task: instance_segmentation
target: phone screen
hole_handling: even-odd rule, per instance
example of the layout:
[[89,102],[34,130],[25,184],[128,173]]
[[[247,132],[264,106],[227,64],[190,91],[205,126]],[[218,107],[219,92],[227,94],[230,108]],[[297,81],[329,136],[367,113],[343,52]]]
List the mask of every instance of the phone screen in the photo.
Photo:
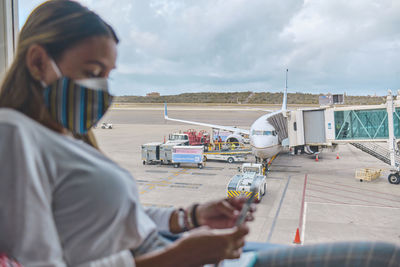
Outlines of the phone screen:
[[238,226],[242,224],[245,220],[248,212],[250,208],[250,205],[254,202],[255,198],[256,190],[254,187],[251,191],[252,195],[248,198],[243,206],[238,218],[235,225]]

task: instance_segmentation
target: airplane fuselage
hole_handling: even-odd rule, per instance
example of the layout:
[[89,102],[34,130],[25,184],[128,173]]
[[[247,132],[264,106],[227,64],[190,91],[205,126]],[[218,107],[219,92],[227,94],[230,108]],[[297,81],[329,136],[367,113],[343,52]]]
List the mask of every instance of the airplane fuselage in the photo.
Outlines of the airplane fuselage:
[[282,148],[281,144],[279,142],[278,135],[274,127],[268,122],[268,118],[278,113],[279,112],[274,112],[269,114],[264,115],[259,118],[251,125],[250,132],[250,142],[253,154],[258,158],[267,160],[280,152]]

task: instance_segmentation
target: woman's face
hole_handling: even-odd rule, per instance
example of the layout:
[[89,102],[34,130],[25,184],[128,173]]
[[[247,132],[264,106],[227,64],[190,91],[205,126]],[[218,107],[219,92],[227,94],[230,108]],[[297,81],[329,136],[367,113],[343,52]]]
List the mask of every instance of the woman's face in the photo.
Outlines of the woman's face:
[[[62,75],[70,78],[74,80],[88,78],[98,77],[107,78],[112,70],[115,66],[117,54],[116,43],[113,38],[102,36],[95,37],[90,37],[63,52],[60,59],[56,63],[62,74]],[[59,78],[53,68],[49,66],[46,70],[44,81],[47,84],[51,84]]]

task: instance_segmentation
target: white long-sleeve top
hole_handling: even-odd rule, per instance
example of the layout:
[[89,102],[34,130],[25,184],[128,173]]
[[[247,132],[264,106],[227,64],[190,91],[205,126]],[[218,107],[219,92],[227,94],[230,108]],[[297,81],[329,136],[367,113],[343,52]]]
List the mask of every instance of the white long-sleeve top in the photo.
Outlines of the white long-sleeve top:
[[152,233],[158,230],[168,230],[168,224],[172,209],[162,209],[152,208],[146,211],[140,205],[136,183],[130,174],[98,151],[82,142],[55,132],[45,127],[21,113],[10,109],[1,108],[0,113],[0,252],[5,252],[27,266],[77,266],[81,265],[104,266],[134,266],[134,261],[128,250],[136,248]]

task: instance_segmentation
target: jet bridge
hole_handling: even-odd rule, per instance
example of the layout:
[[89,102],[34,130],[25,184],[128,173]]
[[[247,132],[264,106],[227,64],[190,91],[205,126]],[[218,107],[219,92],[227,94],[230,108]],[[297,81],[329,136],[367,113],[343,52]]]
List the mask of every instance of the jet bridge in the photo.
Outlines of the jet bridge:
[[[387,102],[381,105],[369,106],[331,107],[330,106],[311,109],[301,109],[287,113],[289,144],[290,147],[322,147],[333,146],[340,143],[349,143],[365,152],[370,154],[391,165],[395,171],[394,176],[391,182],[396,183],[400,183],[400,167],[398,145],[400,137],[400,90],[395,101],[390,91],[387,97]],[[378,150],[371,149],[373,142],[387,142],[387,149],[378,154]]]

